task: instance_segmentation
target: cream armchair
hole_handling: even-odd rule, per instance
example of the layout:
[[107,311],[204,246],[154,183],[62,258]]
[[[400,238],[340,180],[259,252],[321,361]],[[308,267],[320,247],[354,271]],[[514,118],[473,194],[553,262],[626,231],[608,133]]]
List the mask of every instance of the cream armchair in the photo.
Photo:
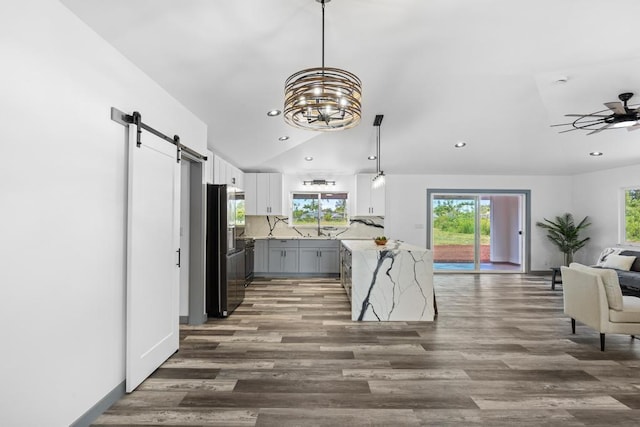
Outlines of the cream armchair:
[[605,347],[605,333],[629,334],[633,338],[640,333],[640,298],[622,295],[616,272],[610,269],[594,268],[575,263],[571,263],[569,267],[561,267],[562,281],[563,285],[564,313],[570,316],[572,320],[572,333],[575,333],[575,324],[576,320],[600,332],[601,352]]

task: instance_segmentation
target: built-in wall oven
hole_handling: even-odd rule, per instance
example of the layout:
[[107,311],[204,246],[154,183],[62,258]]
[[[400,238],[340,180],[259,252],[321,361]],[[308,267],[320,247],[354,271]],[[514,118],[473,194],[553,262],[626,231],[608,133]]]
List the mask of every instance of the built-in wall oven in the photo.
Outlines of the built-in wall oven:
[[246,238],[245,241],[245,286],[248,286],[254,278],[254,262],[255,242],[253,238]]

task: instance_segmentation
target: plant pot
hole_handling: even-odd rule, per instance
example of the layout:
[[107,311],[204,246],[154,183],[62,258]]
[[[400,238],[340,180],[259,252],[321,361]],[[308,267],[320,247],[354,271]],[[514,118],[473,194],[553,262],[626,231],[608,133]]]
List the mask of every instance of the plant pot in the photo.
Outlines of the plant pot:
[[564,253],[564,264],[565,266],[569,266],[573,261],[573,253]]

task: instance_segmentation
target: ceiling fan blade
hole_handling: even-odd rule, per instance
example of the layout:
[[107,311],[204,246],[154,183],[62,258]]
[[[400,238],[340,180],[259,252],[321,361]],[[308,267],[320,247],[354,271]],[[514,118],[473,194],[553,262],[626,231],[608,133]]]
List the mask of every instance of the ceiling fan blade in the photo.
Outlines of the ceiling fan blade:
[[626,114],[626,111],[623,106],[621,102],[615,101],[617,102],[608,102],[603,104],[614,112],[614,113],[619,114]]
[[563,131],[557,132],[560,133],[564,133],[572,131],[578,130],[578,128],[570,128],[572,129],[568,129]]
[[589,135],[594,134],[602,131],[612,126],[615,123],[609,123],[604,126],[597,129],[586,134]]
[[608,117],[611,115],[593,114],[565,114],[566,117]]

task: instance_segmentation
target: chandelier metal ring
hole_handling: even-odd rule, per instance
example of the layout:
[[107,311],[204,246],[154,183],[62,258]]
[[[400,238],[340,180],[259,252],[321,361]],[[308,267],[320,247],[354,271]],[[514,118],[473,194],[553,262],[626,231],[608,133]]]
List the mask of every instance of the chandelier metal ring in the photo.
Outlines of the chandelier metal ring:
[[322,4],[322,67],[304,69],[291,75],[285,82],[285,97],[283,113],[285,122],[297,128],[320,131],[332,131],[352,128],[359,124],[361,116],[362,83],[356,75],[343,69],[326,67],[324,61],[324,20],[325,4],[330,0],[315,0]]
[[285,83],[285,103],[283,112],[285,121],[291,125],[300,128],[326,131],[346,129],[356,126],[361,118],[361,82],[353,73],[340,69],[319,67],[302,70],[289,77]]

